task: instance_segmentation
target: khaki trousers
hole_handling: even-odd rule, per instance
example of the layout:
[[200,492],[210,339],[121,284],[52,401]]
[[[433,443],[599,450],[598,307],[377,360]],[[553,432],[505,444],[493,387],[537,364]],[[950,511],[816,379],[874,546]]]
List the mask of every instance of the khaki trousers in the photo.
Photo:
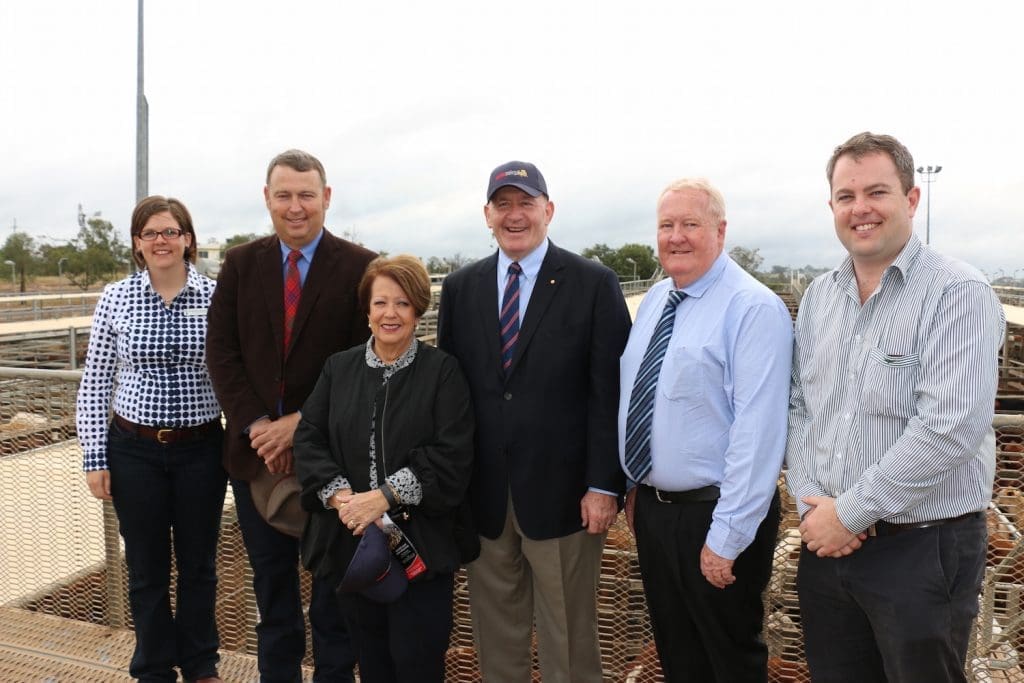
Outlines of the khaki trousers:
[[519,528],[510,498],[504,528],[499,537],[493,540],[481,537],[481,555],[467,566],[471,612],[480,669],[485,683],[529,683],[531,679],[531,636],[535,622],[541,675],[544,683],[593,683],[603,680],[597,629],[596,593],[605,534],[593,535],[583,530],[565,537],[538,541],[527,538]]

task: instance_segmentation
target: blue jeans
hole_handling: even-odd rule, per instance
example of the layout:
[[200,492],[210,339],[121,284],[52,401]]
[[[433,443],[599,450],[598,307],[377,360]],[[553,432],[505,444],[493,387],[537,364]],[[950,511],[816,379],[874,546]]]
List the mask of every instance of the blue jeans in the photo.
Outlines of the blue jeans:
[[[111,424],[108,439],[108,460],[113,501],[125,547],[130,605],[137,643],[130,665],[130,674],[142,681],[177,681],[176,665],[186,681],[217,674],[219,640],[215,620],[216,586],[216,553],[227,478],[221,463],[222,434],[216,430],[204,439],[165,445],[130,434]],[[172,534],[177,572],[176,610],[172,613],[169,596]]]
[[[261,620],[256,628],[258,661],[261,683],[302,683],[301,663],[305,653],[305,628],[303,618],[298,569],[299,557],[299,540],[273,529],[260,515],[253,504],[249,482],[232,479],[231,484],[234,494],[238,518],[253,574],[253,587]],[[313,578],[309,611],[313,650],[315,683],[349,683],[354,680],[355,655],[342,614],[331,585]]]
[[908,530],[892,536],[869,537],[860,549],[845,558],[819,558],[802,546],[797,581],[807,660],[814,683],[925,683],[965,681],[964,667],[971,626],[978,612],[978,602],[987,551],[985,516],[981,514],[937,527]]

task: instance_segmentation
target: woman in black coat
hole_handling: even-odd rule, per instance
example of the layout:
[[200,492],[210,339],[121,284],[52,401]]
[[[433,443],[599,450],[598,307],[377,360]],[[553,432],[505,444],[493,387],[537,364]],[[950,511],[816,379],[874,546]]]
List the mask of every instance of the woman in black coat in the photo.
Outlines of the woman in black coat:
[[368,343],[331,356],[302,411],[302,419],[294,436],[295,467],[302,486],[303,506],[312,513],[302,538],[302,562],[317,576],[339,584],[367,525],[378,524],[399,548],[409,585],[396,601],[384,605],[357,593],[339,593],[358,654],[361,680],[365,683],[443,681],[446,652],[452,623],[453,576],[461,561],[455,529],[472,470],[473,424],[469,388],[454,358],[415,339],[415,327],[430,303],[429,276],[417,258],[408,256],[375,259],[368,267],[359,288],[360,303],[367,312],[372,335]]

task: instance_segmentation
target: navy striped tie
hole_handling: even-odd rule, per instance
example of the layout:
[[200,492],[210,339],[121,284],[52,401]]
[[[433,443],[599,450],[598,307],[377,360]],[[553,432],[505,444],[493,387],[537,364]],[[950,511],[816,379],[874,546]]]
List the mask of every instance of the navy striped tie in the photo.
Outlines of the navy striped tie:
[[652,466],[650,445],[655,393],[663,360],[672,334],[677,306],[687,295],[681,290],[674,290],[669,293],[667,301],[640,365],[634,382],[627,414],[625,445],[625,465],[628,475],[632,481],[639,483],[650,473]]
[[522,272],[522,268],[516,261],[508,266],[508,277],[504,291],[499,319],[501,339],[501,359],[503,372],[507,374],[510,368],[516,341],[519,335],[519,277]]

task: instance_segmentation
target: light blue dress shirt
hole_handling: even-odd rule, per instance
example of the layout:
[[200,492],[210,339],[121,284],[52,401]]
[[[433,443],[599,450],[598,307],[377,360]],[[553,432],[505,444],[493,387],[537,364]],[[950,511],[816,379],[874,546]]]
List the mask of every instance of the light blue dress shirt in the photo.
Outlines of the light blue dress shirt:
[[[300,250],[303,256],[297,262],[301,283],[304,285],[315,252],[323,236],[324,232],[322,227],[315,238],[308,244],[300,248]],[[287,278],[287,264],[288,256],[292,249],[283,242],[279,240],[280,249],[282,253],[283,277]]]
[[[643,483],[667,491],[686,491],[710,485],[719,485],[722,494],[716,505],[706,543],[717,555],[734,560],[753,540],[775,492],[785,450],[792,351],[792,320],[782,300],[722,253],[703,277],[683,289],[688,296],[677,307],[673,332],[659,376],[652,425],[651,453],[653,469]],[[624,464],[624,434],[630,396],[639,366],[673,285],[671,278],[655,284],[641,303],[620,363],[619,460]]]
[[[539,274],[541,266],[548,250],[549,241],[545,238],[543,242],[529,254],[518,262],[522,269],[522,273],[519,280],[519,313],[520,327],[525,318],[527,307]],[[508,277],[508,267],[514,261],[499,249],[497,267],[498,299],[498,310],[501,310],[502,300]]]

